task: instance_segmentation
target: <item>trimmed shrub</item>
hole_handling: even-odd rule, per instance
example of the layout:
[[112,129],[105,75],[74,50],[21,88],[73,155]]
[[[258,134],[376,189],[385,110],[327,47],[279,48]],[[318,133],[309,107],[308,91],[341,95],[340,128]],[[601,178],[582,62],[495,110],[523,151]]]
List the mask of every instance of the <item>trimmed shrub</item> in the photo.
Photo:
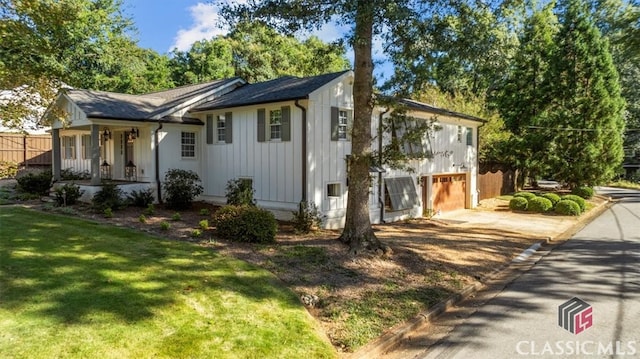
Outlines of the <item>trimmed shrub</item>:
[[518,192],[516,193],[512,196],[516,198],[519,197],[524,198],[528,200],[529,200],[536,197],[537,196],[533,193],[529,192]]
[[564,200],[570,200],[576,202],[579,206],[580,208],[580,212],[584,212],[586,207],[586,203],[585,199],[579,196],[575,195],[566,195],[561,198]]
[[206,231],[209,227],[209,223],[207,219],[202,219],[204,220],[199,221],[199,227],[202,231]]
[[108,182],[104,182],[100,191],[97,192],[92,199],[92,205],[94,209],[99,211],[103,211],[108,208],[112,210],[117,210],[125,207],[126,203],[125,203],[121,189],[117,187],[116,183]]
[[515,197],[510,200],[509,204],[509,208],[513,210],[520,211],[526,211],[528,206],[528,201],[526,198],[522,197]]
[[216,227],[217,231],[222,237],[229,238],[233,238],[239,230],[239,219],[242,206],[226,205],[217,210],[212,216],[212,225]]
[[81,191],[79,186],[72,184],[66,184],[62,186],[55,189],[55,198],[57,206],[64,206],[71,205],[75,204],[85,191]]
[[62,169],[60,174],[61,180],[66,181],[84,180],[88,180],[91,179],[91,174],[87,171],[80,172],[76,172],[71,168],[65,168],[67,169]]
[[189,170],[175,169],[171,169],[167,171],[163,185],[166,192],[166,203],[169,208],[178,209],[186,209],[190,208],[194,199],[203,192],[203,187],[200,185],[201,181],[197,173]]
[[580,197],[584,199],[589,199],[593,197],[594,193],[594,192],[593,188],[584,186],[580,186],[582,187],[576,187],[572,189],[571,193]]
[[296,232],[305,234],[308,233],[315,228],[320,227],[323,221],[323,217],[320,213],[317,206],[313,203],[309,203],[302,201],[299,205],[299,210],[291,212],[293,216],[292,220],[293,226]]
[[271,212],[252,206],[234,206],[228,205],[219,209],[213,216],[213,222],[219,234],[223,237],[231,240],[255,243],[267,243],[274,242],[277,231],[277,222]]
[[555,208],[555,206],[561,199],[561,198],[558,194],[554,193],[545,193],[540,196],[551,201],[552,204]]
[[155,207],[153,203],[150,204],[149,203],[145,209],[144,209],[143,213],[150,216],[155,214]]
[[37,173],[29,172],[23,175],[18,175],[16,179],[18,184],[18,187],[20,191],[32,194],[43,195],[47,195],[51,186],[52,174],[50,171],[42,171]]
[[150,188],[138,191],[136,190],[131,191],[127,196],[128,203],[133,206],[143,208],[147,207],[154,202],[155,199],[154,194],[154,190]]
[[256,202],[254,198],[255,191],[252,185],[252,180],[248,179],[234,179],[227,182],[226,190],[226,194],[227,204],[230,205],[240,206],[247,205],[255,206]]
[[555,209],[555,213],[565,215],[577,216],[581,214],[581,212],[579,204],[571,200],[565,199],[561,199],[556,205]]
[[528,201],[528,204],[527,211],[539,213],[542,213],[547,212],[553,209],[553,203],[549,199],[542,197],[536,197]]

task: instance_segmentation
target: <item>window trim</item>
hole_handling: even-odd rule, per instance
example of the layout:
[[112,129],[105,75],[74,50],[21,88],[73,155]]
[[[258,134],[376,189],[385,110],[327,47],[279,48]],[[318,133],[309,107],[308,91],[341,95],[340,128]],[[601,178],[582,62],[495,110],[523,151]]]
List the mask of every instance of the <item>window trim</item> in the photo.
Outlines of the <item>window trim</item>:
[[82,159],[86,160],[91,159],[92,155],[92,140],[91,142],[92,137],[91,134],[84,134],[82,135],[81,136],[81,149]]
[[[227,126],[227,120],[225,114],[221,114],[216,116],[216,135],[217,143],[227,143],[227,130],[226,132]],[[221,128],[220,124],[222,122],[223,126]],[[222,140],[221,137],[221,130],[223,131],[222,134]]]
[[[292,120],[291,118],[292,114],[291,108],[288,104],[283,106],[272,106],[265,108],[257,108],[257,142],[263,143],[264,142],[275,142],[273,143],[287,142],[291,142]],[[277,111],[280,111],[280,125],[272,124],[272,114]],[[272,126],[279,126],[280,138],[272,137]]]
[[[196,146],[197,142],[196,137],[196,132],[192,131],[181,131],[181,158],[184,159],[197,159],[197,155]],[[185,143],[185,135],[189,135],[192,136],[193,143]],[[193,156],[189,156],[188,153],[192,151],[187,148],[186,150],[186,146],[192,147]],[[187,155],[184,154],[187,153]]]
[[[269,109],[268,126],[269,131],[266,131],[266,135],[268,135],[268,141],[275,141],[277,142],[282,141],[283,128],[282,119],[283,119],[282,108],[278,108],[276,109]],[[279,117],[277,119],[280,121],[276,124],[273,123],[274,119],[274,113],[279,113]],[[278,137],[273,137],[274,131],[274,127],[278,126],[277,127]]]
[[73,160],[77,158],[76,141],[76,135],[64,135],[66,136],[62,136],[61,140],[63,149],[63,159],[68,160]]
[[[353,109],[348,108],[344,107],[340,107],[332,106],[330,113],[330,133],[331,141],[350,141],[351,137],[349,132],[349,128],[352,124],[353,120]],[[344,123],[342,123],[341,119],[344,119]],[[344,113],[344,117],[340,116]]]
[[338,141],[346,141],[348,138],[348,130],[349,120],[348,111],[345,109],[338,109],[338,122],[337,127],[338,137]]

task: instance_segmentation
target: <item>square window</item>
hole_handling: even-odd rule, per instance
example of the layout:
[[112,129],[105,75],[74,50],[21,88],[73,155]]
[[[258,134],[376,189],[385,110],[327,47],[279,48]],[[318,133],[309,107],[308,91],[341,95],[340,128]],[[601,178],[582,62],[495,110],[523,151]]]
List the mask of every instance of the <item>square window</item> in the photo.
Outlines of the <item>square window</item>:
[[340,183],[331,183],[327,185],[327,196],[330,197],[341,197],[341,187]]
[[271,110],[269,118],[270,136],[271,141],[275,139],[277,140],[281,139],[282,133],[282,110],[278,109],[279,110]]
[[184,158],[195,158],[195,132],[181,132],[181,156]]

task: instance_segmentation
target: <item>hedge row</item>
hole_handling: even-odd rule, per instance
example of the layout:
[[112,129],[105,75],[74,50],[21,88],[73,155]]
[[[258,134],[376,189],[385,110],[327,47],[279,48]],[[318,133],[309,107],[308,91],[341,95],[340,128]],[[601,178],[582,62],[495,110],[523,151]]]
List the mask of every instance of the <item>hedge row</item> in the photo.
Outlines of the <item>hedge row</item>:
[[[509,202],[509,208],[515,211],[525,211],[537,213],[546,213],[552,211],[561,215],[566,215],[577,216],[584,212],[586,208],[586,202],[583,196],[575,194],[560,196],[554,193],[546,193],[539,195],[529,192],[517,192]],[[586,190],[587,187],[577,187],[581,189],[571,193],[578,193],[586,195],[593,194],[593,190],[589,188],[590,191]]]

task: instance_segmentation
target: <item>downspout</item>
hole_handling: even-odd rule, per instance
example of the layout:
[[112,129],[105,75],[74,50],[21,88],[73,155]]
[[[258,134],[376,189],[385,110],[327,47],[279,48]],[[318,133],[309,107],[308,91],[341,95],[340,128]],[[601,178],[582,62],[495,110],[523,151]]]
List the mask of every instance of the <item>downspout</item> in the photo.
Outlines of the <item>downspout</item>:
[[301,202],[307,202],[307,139],[307,109],[301,105],[300,106],[299,100],[295,100],[295,106],[302,110],[302,115],[302,167],[302,174],[301,178],[302,186],[302,191]]
[[160,171],[159,166],[160,162],[159,147],[159,132],[163,127],[162,120],[159,120],[159,124],[158,128],[154,132],[155,157],[155,177],[157,188],[157,198],[159,203],[162,204],[162,193],[161,188]]
[[378,129],[378,168],[379,166],[378,175],[378,188],[380,211],[380,224],[384,223],[384,197],[382,196],[383,186],[383,171],[381,173],[383,156],[382,152],[383,148],[383,135],[383,116],[391,110],[388,108],[379,114]]

